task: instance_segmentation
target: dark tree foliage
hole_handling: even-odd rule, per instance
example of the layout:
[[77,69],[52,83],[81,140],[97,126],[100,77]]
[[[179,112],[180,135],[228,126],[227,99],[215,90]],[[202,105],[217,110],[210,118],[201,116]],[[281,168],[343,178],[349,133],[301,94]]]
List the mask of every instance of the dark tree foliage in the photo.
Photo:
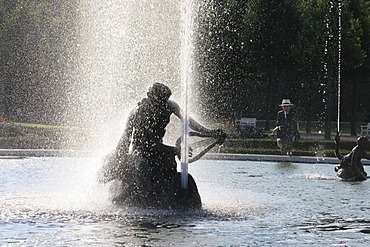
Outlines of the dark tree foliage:
[[[354,1],[352,0],[343,2],[342,21],[342,58],[341,60],[342,68],[341,72],[343,85],[343,90],[350,92],[344,95],[342,102],[344,107],[342,107],[343,111],[342,118],[347,121],[351,121],[351,134],[356,136],[356,121],[369,121],[369,119],[358,111],[365,110],[360,108],[362,105],[369,106],[365,91],[369,92],[370,86],[370,77],[369,79],[370,63],[369,55],[370,51],[370,29],[370,20],[369,16],[370,10],[370,1]],[[369,107],[365,107],[366,110],[369,111]],[[368,89],[366,90],[360,91],[359,89]]]
[[[267,119],[274,119],[278,103],[285,97],[289,97],[296,105],[301,120],[306,120],[306,131],[310,132],[310,121],[321,121],[325,127],[325,137],[329,140],[331,133],[330,123],[337,120],[337,96],[339,82],[341,82],[340,120],[345,121],[351,120],[354,128],[359,112],[357,106],[361,105],[363,111],[370,108],[370,104],[362,92],[357,89],[357,84],[369,84],[369,38],[370,0],[339,0],[335,1],[323,0],[280,1],[254,0],[239,1],[235,0],[225,0],[215,1],[201,21],[198,43],[199,50],[203,51],[199,57],[199,79],[202,84],[203,94],[208,96],[203,99],[203,108],[211,109],[212,117],[220,119],[246,116]],[[370,121],[365,116],[359,121]],[[339,26],[339,17],[341,17],[341,30]],[[266,129],[270,127],[267,120]],[[243,18],[242,22],[237,20]]]
[[[297,27],[297,19],[294,2],[289,0],[281,1],[256,0],[248,2],[245,18],[246,33],[248,44],[249,55],[251,58],[249,61],[252,68],[254,68],[254,72],[263,75],[262,79],[267,82],[267,87],[265,91],[267,98],[265,102],[265,118],[270,119],[276,117],[276,108],[280,100],[285,97],[289,97],[295,101],[294,93],[296,90],[295,80],[296,76],[296,71],[294,61],[290,58],[296,37]],[[269,129],[269,122],[267,120],[265,128]]]
[[[289,97],[295,104],[301,121],[306,121],[306,132],[310,132],[310,121],[321,121],[326,128],[326,138],[330,138],[330,122],[337,120],[337,96],[339,77],[341,82],[340,121],[351,121],[352,134],[356,134],[357,123],[370,121],[370,102],[367,97],[370,87],[370,0],[209,0],[201,2],[197,22],[198,26],[196,41],[196,90],[203,115],[218,121],[231,120],[238,117],[255,117],[259,119],[274,120],[282,98]],[[8,117],[21,116],[21,121],[45,122],[63,122],[61,111],[68,101],[63,92],[74,79],[78,69],[79,30],[77,25],[80,17],[79,0],[58,1],[54,0],[16,0],[12,1],[0,0],[0,114],[4,114]],[[270,129],[270,122],[266,120],[266,128]],[[339,17],[341,17],[341,29],[339,29]]]
[[0,1],[0,11],[4,13],[0,33],[1,46],[0,65],[0,80],[3,86],[5,96],[3,100],[4,114],[8,117],[20,121],[47,122],[61,122],[58,118],[61,114],[66,99],[63,96],[63,92],[73,77],[73,72],[75,65],[74,52],[78,36],[76,33],[75,22],[78,9],[74,1],[46,1]]
[[206,8],[207,14],[200,19],[200,27],[197,53],[199,53],[198,58],[200,65],[198,69],[201,76],[198,80],[200,84],[200,95],[206,95],[206,97],[200,97],[200,104],[212,114],[210,118],[235,118],[236,114],[242,111],[245,106],[243,98],[246,96],[246,90],[244,78],[244,69],[246,62],[246,56],[244,51],[243,28],[243,17],[245,10],[245,5],[244,1],[232,1],[221,3],[216,3],[212,8]]

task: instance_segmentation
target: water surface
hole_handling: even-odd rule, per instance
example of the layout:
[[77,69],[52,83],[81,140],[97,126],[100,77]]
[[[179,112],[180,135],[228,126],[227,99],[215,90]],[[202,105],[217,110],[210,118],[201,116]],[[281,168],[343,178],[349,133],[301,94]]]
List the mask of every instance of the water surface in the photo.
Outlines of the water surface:
[[80,245],[113,246],[117,245],[132,246],[146,245],[153,246],[365,246],[370,239],[370,209],[370,182],[343,182],[336,180],[332,165],[239,161],[218,161],[202,160],[189,165],[189,171],[196,180],[203,202],[203,210],[193,211],[149,210],[119,207],[111,204],[108,186],[96,184],[96,173],[100,165],[99,160],[88,158],[0,158],[0,241],[1,245],[52,246],[73,246]]

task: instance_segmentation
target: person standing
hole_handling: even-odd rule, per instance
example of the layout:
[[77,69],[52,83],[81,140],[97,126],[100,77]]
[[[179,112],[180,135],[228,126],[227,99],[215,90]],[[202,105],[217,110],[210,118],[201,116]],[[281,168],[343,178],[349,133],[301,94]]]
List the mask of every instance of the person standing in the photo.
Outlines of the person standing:
[[280,149],[282,154],[286,154],[291,156],[292,154],[293,143],[299,138],[299,134],[297,126],[297,119],[294,110],[292,110],[293,105],[290,101],[290,99],[283,99],[280,105],[283,108],[277,114],[277,120],[275,128],[272,133],[277,135],[277,145]]

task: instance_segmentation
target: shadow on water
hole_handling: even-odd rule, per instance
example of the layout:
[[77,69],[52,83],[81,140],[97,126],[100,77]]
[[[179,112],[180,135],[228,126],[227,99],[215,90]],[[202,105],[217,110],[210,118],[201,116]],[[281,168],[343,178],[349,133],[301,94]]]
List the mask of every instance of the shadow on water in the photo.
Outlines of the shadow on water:
[[321,212],[323,213],[318,214],[317,219],[308,220],[304,224],[300,224],[293,226],[298,228],[307,232],[318,232],[322,231],[327,232],[358,232],[366,234],[370,234],[370,220],[363,218],[342,218],[339,214],[331,213],[325,213]]
[[276,168],[280,170],[293,170],[297,168],[296,165],[292,164],[294,163],[288,162],[279,162],[276,164]]
[[336,176],[334,174],[332,175],[323,175],[321,172],[317,171],[318,172],[312,171],[303,173],[299,171],[299,166],[297,163],[285,162],[278,162],[275,167],[277,172],[285,175],[287,174],[292,178],[304,179],[315,180],[336,180]]

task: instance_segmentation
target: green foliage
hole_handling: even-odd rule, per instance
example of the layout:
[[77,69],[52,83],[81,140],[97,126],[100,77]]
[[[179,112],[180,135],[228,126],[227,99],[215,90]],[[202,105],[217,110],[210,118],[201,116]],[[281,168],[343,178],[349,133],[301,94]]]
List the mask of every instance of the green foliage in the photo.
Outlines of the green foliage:
[[[317,100],[323,98],[324,94],[324,89],[323,85],[325,85],[324,76],[323,65],[325,62],[325,57],[324,53],[326,37],[322,35],[326,32],[325,20],[328,10],[327,1],[309,1],[303,0],[297,2],[297,10],[300,22],[300,27],[297,36],[296,42],[292,53],[292,57],[297,65],[297,69],[299,73],[300,86],[297,92],[301,97],[298,105],[304,105],[305,107],[300,108],[300,113],[310,119],[315,119],[320,113],[324,112],[324,107],[323,100]],[[307,129],[311,129],[309,125]]]
[[365,1],[345,1],[343,7],[344,9],[342,17],[343,29],[343,39],[342,43],[343,47],[343,68],[345,73],[352,72],[364,65],[365,58],[367,57],[367,49],[369,46],[369,44],[364,43],[364,30],[369,30],[370,23],[366,20],[369,16],[370,12],[366,12],[366,8],[364,8]]
[[2,38],[8,30],[12,27],[19,17],[22,10],[22,4],[17,1],[0,0],[0,38]]
[[[24,123],[0,123],[0,149],[85,149],[89,149],[88,143],[90,143],[92,137],[87,134],[89,130],[74,127],[47,125],[43,125]],[[276,144],[276,140],[271,138],[243,138],[242,135],[229,135],[221,147],[214,148],[213,152],[238,153],[269,154],[281,154]],[[303,139],[294,144],[294,155],[315,156],[320,155],[329,157],[334,155],[334,142],[320,139]],[[344,154],[349,152],[355,145],[355,141],[348,141],[343,138],[340,145],[340,151]],[[76,138],[80,141],[78,146],[73,142],[73,147],[69,141]]]
[[[60,92],[65,92],[74,77],[75,53],[79,35],[76,31],[78,6],[78,1],[74,0],[59,1],[55,0],[42,0],[38,1],[32,0],[23,1],[19,0],[11,1],[0,1],[0,80],[2,84],[0,90],[3,95],[0,110],[7,118],[19,121],[28,121],[48,123],[60,123],[61,113],[68,100],[63,97]],[[22,109],[22,114],[18,114],[18,109]]]
[[[285,0],[281,1],[261,0],[240,1],[230,0],[218,2],[211,8],[201,24],[198,47],[202,51],[207,51],[206,55],[202,54],[199,60],[199,78],[203,89],[200,94],[209,96],[203,98],[202,106],[210,111],[213,117],[224,119],[245,116],[253,116],[261,119],[269,119],[274,117],[277,104],[284,97],[289,97],[295,102],[298,111],[307,123],[307,131],[310,132],[310,121],[330,121],[336,118],[336,96],[339,65],[339,40],[341,44],[341,78],[343,87],[351,83],[352,73],[358,73],[360,83],[370,83],[369,49],[370,37],[370,3],[365,0],[344,0],[340,1],[318,0]],[[342,105],[342,116],[349,121],[346,113],[357,109],[350,108],[351,104],[359,104],[355,97],[351,103]],[[348,90],[342,90],[342,99],[349,99],[358,95]],[[370,107],[370,103],[366,102],[362,106]],[[341,29],[339,29],[339,17],[341,17]]]
[[[366,121],[370,121],[369,117],[359,111],[370,110],[370,102],[364,89],[370,82],[370,0],[343,0],[339,1],[319,0],[229,0],[217,1],[207,0],[204,5],[198,18],[199,28],[196,47],[197,60],[195,65],[197,70],[195,81],[199,82],[199,91],[200,105],[206,116],[212,119],[233,119],[244,116],[253,117],[260,119],[273,119],[279,103],[283,97],[289,97],[295,104],[301,120],[307,120],[307,131],[309,132],[311,121],[333,120],[336,116],[336,86],[338,74],[339,13],[341,9],[341,70],[343,103],[341,108],[343,121],[354,119]],[[57,92],[68,90],[68,84],[73,82],[78,69],[78,59],[75,55],[80,48],[80,32],[78,24],[83,13],[78,0],[13,0],[0,0],[0,66],[5,98],[3,103],[7,117],[15,116],[18,108],[22,108],[34,122],[63,122],[57,117],[70,102]],[[45,114],[45,109],[51,111]]]
[[[91,137],[87,135],[88,130],[79,128],[62,126],[47,125],[24,123],[0,123],[0,149],[71,149],[81,149],[88,148],[87,145]],[[80,140],[80,147],[75,142],[69,140]]]
[[[200,55],[198,58],[201,65],[199,69],[203,77],[199,79],[201,85],[199,93],[202,105],[207,108],[207,112],[214,113],[213,118],[224,117],[228,118],[232,116],[231,112],[239,111],[240,104],[239,100],[245,95],[245,88],[243,80],[242,68],[245,63],[244,44],[243,16],[244,10],[242,1],[229,0],[213,9],[201,20],[198,48]],[[201,97],[206,94],[208,97]],[[237,98],[234,94],[238,94]]]
[[[272,139],[226,139],[224,145],[217,151],[221,152],[230,153],[238,153],[265,154],[271,154],[276,155],[280,154],[280,150],[278,148],[276,144],[276,140]],[[315,156],[334,157],[334,151],[335,145],[333,141],[317,140],[301,140],[295,143],[293,151],[294,155],[311,156]],[[340,147],[340,151],[344,154],[349,152],[356,144],[352,141],[341,141]]]

